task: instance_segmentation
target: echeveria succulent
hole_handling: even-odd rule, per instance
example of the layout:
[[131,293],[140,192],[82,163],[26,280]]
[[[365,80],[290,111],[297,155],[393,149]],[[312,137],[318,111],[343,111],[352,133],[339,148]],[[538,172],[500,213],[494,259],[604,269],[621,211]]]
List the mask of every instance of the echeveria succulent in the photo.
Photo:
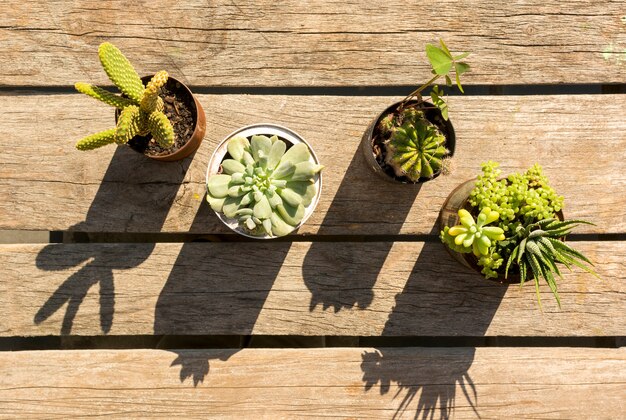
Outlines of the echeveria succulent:
[[228,140],[227,149],[230,157],[222,161],[222,173],[209,176],[207,199],[214,211],[223,213],[226,217],[237,219],[241,227],[254,235],[284,236],[290,233],[303,219],[306,207],[310,205],[317,192],[317,188],[314,181],[316,175],[323,167],[314,163],[307,145],[303,143],[295,144],[287,150],[287,143],[276,136],[255,135],[250,139],[239,136]]
[[488,255],[490,246],[494,243],[505,239],[504,233],[503,229],[486,225],[499,219],[499,214],[486,207],[479,214],[476,222],[468,211],[464,209],[459,209],[458,214],[462,225],[450,227],[445,227],[441,234],[441,239],[451,247],[454,251],[467,253],[472,252],[478,257]]

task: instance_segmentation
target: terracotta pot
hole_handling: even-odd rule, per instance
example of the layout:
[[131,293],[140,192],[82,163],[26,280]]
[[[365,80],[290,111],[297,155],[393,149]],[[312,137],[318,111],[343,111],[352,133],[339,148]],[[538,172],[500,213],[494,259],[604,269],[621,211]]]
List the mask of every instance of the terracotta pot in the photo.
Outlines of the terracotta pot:
[[[408,184],[417,184],[429,181],[439,176],[440,172],[434,174],[433,178],[420,178],[416,183],[405,177],[399,177],[384,170],[379,164],[373,151],[377,126],[380,120],[389,113],[397,109],[401,102],[396,102],[387,108],[373,120],[364,134],[361,143],[361,148],[368,165],[377,175],[390,182]],[[451,158],[454,154],[456,139],[454,129],[450,121],[443,119],[441,111],[430,102],[422,102],[421,107],[425,114],[426,119],[437,126],[446,138],[446,148],[451,152],[446,156]],[[416,104],[417,100],[407,101],[407,105]]]
[[[288,146],[303,143],[307,145],[313,162],[319,166],[320,162],[310,144],[304,140],[301,136],[288,128],[273,124],[267,123],[262,123],[242,127],[225,137],[219,144],[210,159],[207,170],[205,182],[208,186],[208,179],[210,175],[221,173],[221,163],[227,155],[227,144],[230,139],[238,135],[249,138],[254,135],[278,136],[278,138],[286,142]],[[222,213],[216,212],[217,217],[228,227],[235,232],[243,236],[256,239],[272,239],[276,237],[267,234],[259,235],[253,235],[240,226],[237,219],[229,218]],[[303,225],[312,214],[319,201],[321,195],[322,185],[322,174],[320,171],[314,178],[317,189],[317,192],[310,205],[306,207],[304,216],[298,225],[294,227],[293,232]]]
[[[439,227],[440,231],[444,230],[445,226],[451,227],[460,224],[460,219],[458,215],[458,211],[463,208],[471,212],[473,209],[469,203],[469,195],[475,186],[476,178],[467,181],[456,187],[450,194],[444,203],[440,212],[439,219]],[[463,265],[474,270],[482,276],[481,272],[482,268],[477,264],[478,260],[472,253],[459,253],[452,250],[444,244],[444,246],[451,256]],[[490,278],[489,280],[507,284],[517,284],[521,281],[519,273],[510,271],[507,279],[504,278],[504,274],[500,274],[496,279]],[[561,210],[555,213],[560,220],[564,220],[564,216]],[[504,260],[503,269],[506,263]],[[564,238],[559,239],[564,240]]]
[[[197,150],[205,136],[206,128],[206,116],[200,103],[185,84],[170,76],[168,79],[166,86],[170,91],[177,93],[177,96],[182,96],[192,112],[194,123],[194,129],[189,139],[184,146],[171,154],[156,156],[145,155],[143,152],[144,147],[152,137],[151,135],[145,136],[135,136],[127,143],[132,149],[152,159],[159,161],[175,161],[183,159]],[[145,85],[152,77],[152,75],[142,77],[142,81]],[[119,116],[120,110],[116,108],[115,117],[115,122],[117,122]]]

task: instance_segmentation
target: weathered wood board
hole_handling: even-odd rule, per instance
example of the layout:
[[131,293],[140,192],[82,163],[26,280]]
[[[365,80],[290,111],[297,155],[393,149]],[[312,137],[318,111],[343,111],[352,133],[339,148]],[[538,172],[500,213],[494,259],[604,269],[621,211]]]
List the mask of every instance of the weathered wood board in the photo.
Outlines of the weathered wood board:
[[325,242],[265,243],[244,244],[233,243],[4,245],[0,246],[0,266],[4,267],[0,291],[0,302],[4,315],[0,320],[0,336],[91,335],[220,335],[409,336],[626,336],[623,315],[626,311],[626,262],[624,242],[573,242],[573,246],[595,261],[600,280],[579,270],[565,273],[558,286],[563,308],[559,310],[547,286],[541,285],[543,312],[539,309],[533,284],[507,287],[487,280],[460,265],[436,242],[375,242],[369,243]]
[[361,418],[520,418],[537,419],[582,418],[612,419],[621,418],[626,408],[626,349],[542,348],[353,348],[310,349],[178,350],[174,352],[157,350],[131,350],[8,352],[0,353],[0,395],[1,417],[62,418],[81,416],[103,416],[114,418],[176,417],[181,418],[302,418],[306,417]]
[[195,156],[180,163],[155,163],[126,148],[107,147],[93,152],[80,152],[74,149],[75,142],[83,136],[109,127],[114,123],[111,109],[89,98],[77,95],[17,95],[0,102],[0,111],[7,117],[0,127],[0,229],[31,230],[65,230],[99,232],[168,232],[229,233],[207,206],[201,206],[205,193],[205,175],[208,159],[220,140],[242,125],[268,121],[284,125],[298,132],[310,142],[325,166],[322,196],[316,211],[298,233],[327,235],[428,234],[435,232],[438,213],[448,194],[459,184],[474,177],[480,170],[480,163],[490,159],[500,161],[504,173],[525,170],[537,161],[542,165],[553,186],[566,200],[566,217],[593,220],[597,225],[580,228],[579,233],[626,233],[626,175],[622,163],[626,161],[626,119],[622,118],[626,103],[626,95],[592,95],[472,97],[450,97],[451,117],[457,136],[454,173],[416,187],[391,184],[377,177],[366,165],[359,148],[361,137],[374,116],[398,98],[384,97],[199,95],[207,116],[207,136]]
[[405,0],[342,2],[326,0],[313,3],[291,0],[278,3],[269,0],[241,1],[170,1],[131,7],[124,1],[29,2],[9,0],[2,3],[4,12],[0,18],[0,85],[46,86],[51,85],[71,86],[78,81],[109,83],[97,59],[97,46],[104,41],[113,42],[121,48],[143,75],[165,69],[179,79],[194,85],[215,86],[299,86],[396,85],[418,85],[430,77],[424,46],[443,37],[454,52],[472,51],[469,61],[474,71],[465,77],[469,84],[623,83],[626,76],[626,34],[623,17],[626,9],[625,0],[547,2],[539,0],[520,2],[476,1],[466,0],[446,3],[430,0],[407,5]]

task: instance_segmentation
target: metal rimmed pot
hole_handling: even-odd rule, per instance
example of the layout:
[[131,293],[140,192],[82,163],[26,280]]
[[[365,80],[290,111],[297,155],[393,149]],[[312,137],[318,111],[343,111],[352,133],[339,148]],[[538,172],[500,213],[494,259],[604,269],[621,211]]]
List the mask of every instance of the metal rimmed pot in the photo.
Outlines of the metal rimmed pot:
[[[467,210],[471,213],[476,209],[469,204],[469,198],[470,192],[474,189],[477,178],[473,178],[457,186],[449,195],[441,208],[438,221],[440,231],[443,231],[446,226],[450,227],[455,226],[460,224],[460,218],[457,213],[461,209]],[[445,248],[452,257],[464,266],[472,269],[482,276],[481,272],[482,268],[478,265],[478,259],[471,253],[460,253],[452,250],[444,244]],[[499,273],[498,278],[492,278],[488,279],[499,283],[508,284],[517,284],[521,282],[519,272],[509,271],[508,278],[504,279],[504,274]],[[564,220],[564,215],[562,211],[557,211],[556,215],[558,219]],[[559,238],[563,240],[566,238]]]
[[[197,150],[205,136],[206,128],[206,119],[204,111],[200,103],[185,84],[170,76],[165,86],[169,91],[174,92],[179,100],[190,110],[193,120],[193,130],[185,144],[181,147],[172,153],[160,155],[149,155],[144,153],[145,148],[152,137],[151,135],[143,136],[136,136],[129,140],[128,145],[132,149],[145,156],[158,161],[175,161],[183,159]],[[152,75],[141,77],[141,79],[144,85],[151,80]],[[116,125],[120,113],[119,109],[116,109],[115,116]]]
[[[402,102],[397,102],[388,107],[375,118],[368,127],[363,136],[361,143],[361,148],[368,166],[379,176],[389,182],[413,185],[429,181],[440,175],[441,171],[434,174],[433,178],[420,178],[416,183],[405,177],[396,176],[393,170],[384,162],[385,156],[384,140],[378,132],[377,128],[380,120],[390,113],[394,113],[402,104]],[[445,156],[449,158],[454,155],[456,139],[454,129],[450,121],[444,119],[439,108],[426,101],[411,100],[405,103],[406,107],[418,104],[419,109],[423,111],[426,119],[435,125],[443,133],[446,138],[446,142],[445,146],[450,152]]]
[[[301,143],[305,144],[309,149],[311,162],[317,165],[321,164],[314,151],[308,142],[295,132],[285,127],[269,123],[260,123],[242,127],[234,131],[224,138],[219,144],[209,160],[205,181],[205,185],[208,185],[209,176],[221,173],[221,164],[223,160],[229,156],[227,148],[228,141],[234,137],[239,136],[249,138],[255,135],[264,135],[270,137],[275,135],[286,143],[288,148],[294,145]],[[259,235],[252,234],[241,226],[237,219],[227,217],[222,213],[215,212],[218,218],[228,227],[235,232],[243,236],[256,239],[272,239],[276,236],[271,236],[266,233]],[[316,193],[310,204],[305,209],[305,213],[300,223],[295,226],[292,232],[296,231],[299,227],[303,225],[312,214],[319,201],[321,195],[322,185],[322,176],[320,171],[314,176],[314,181],[316,188]]]

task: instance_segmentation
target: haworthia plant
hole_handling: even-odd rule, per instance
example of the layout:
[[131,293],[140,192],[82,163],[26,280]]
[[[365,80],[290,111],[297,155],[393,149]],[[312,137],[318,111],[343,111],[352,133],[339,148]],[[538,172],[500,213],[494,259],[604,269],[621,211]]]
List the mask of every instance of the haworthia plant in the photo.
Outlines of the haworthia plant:
[[227,149],[230,157],[222,162],[222,173],[211,175],[207,182],[208,190],[207,199],[214,211],[222,213],[227,217],[236,219],[242,228],[253,235],[283,236],[291,233],[304,217],[306,208],[310,205],[317,192],[315,177],[324,167],[314,163],[307,145],[303,143],[296,144],[287,150],[287,143],[275,136],[254,135],[250,139],[238,136],[228,140]]
[[[387,131],[391,133],[389,140],[385,143],[386,153],[386,163],[393,168],[397,176],[406,176],[411,182],[416,182],[421,178],[431,178],[442,170],[444,165],[444,157],[450,152],[445,148],[446,138],[436,126],[426,119],[423,112],[414,108],[405,108],[402,113],[402,125],[398,127],[394,126],[393,113],[385,119],[381,120],[380,125],[383,132]],[[390,116],[392,120],[388,121]]]
[[151,134],[162,147],[167,148],[174,143],[174,131],[172,125],[163,111],[164,106],[163,101],[159,96],[160,88],[167,83],[168,75],[167,71],[160,71],[154,75],[145,88],[140,78],[133,67],[120,50],[111,43],[105,42],[100,45],[98,53],[102,66],[109,78],[125,96],[116,95],[99,87],[83,82],[75,83],[76,90],[121,110],[116,128],[107,130],[85,137],[76,144],[78,150],[90,150],[112,143],[125,144],[136,135],[146,135]]

